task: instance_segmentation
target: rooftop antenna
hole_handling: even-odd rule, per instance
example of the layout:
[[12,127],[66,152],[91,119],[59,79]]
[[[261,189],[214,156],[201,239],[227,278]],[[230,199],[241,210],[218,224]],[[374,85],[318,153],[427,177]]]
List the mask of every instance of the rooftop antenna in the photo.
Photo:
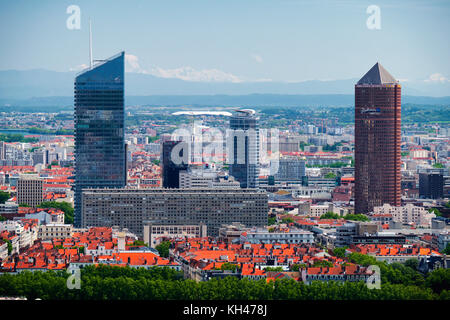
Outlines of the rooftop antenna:
[[90,68],[94,67],[93,66],[92,49],[92,38],[91,23],[91,19],[89,19],[89,56]]

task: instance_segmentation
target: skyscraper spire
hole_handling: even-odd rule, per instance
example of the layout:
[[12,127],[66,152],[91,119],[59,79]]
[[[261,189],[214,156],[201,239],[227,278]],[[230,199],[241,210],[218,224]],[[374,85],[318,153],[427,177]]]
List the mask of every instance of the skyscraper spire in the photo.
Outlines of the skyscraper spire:
[[90,68],[94,67],[93,66],[92,48],[92,36],[91,25],[91,21],[89,18],[89,56]]

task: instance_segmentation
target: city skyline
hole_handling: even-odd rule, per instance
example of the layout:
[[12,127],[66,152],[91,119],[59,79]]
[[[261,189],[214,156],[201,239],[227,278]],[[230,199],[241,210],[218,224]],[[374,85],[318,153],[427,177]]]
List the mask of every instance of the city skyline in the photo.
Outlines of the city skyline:
[[[450,2],[435,0],[388,1],[342,0],[155,1],[68,0],[31,2],[20,0],[0,4],[0,38],[3,42],[0,63],[0,300],[148,300],[144,305],[163,312],[168,319],[184,316],[275,316],[287,311],[282,300],[353,300],[360,304],[367,300],[450,300],[450,48],[448,40]],[[153,299],[167,303],[160,308]],[[273,308],[272,300],[283,310]]]
[[[418,82],[432,84],[448,83],[450,76],[449,48],[445,33],[450,6],[446,1],[393,2],[381,1],[377,4],[380,10],[381,29],[372,30],[367,27],[369,2],[349,1],[336,3],[331,1],[265,1],[255,6],[251,3],[227,2],[226,6],[215,2],[199,8],[200,3],[175,2],[172,6],[153,2],[135,1],[135,5],[113,4],[105,11],[103,1],[88,2],[80,1],[76,4],[80,9],[80,29],[69,30],[65,24],[70,15],[65,11],[72,3],[64,1],[58,3],[42,1],[39,6],[31,10],[21,3],[9,2],[1,12],[0,37],[6,45],[0,63],[0,70],[24,70],[40,68],[58,71],[80,70],[89,64],[88,18],[92,19],[94,58],[105,56],[110,52],[126,50],[126,71],[191,81],[243,83],[248,82],[297,82],[309,80],[336,80],[357,78],[359,70],[364,69],[375,61],[381,61],[395,73],[401,82]],[[124,24],[118,15],[136,17]],[[21,20],[11,21],[15,14],[22,16]],[[42,38],[42,34],[52,34],[51,39]],[[113,32],[117,41],[108,41]],[[33,56],[26,55],[32,47],[34,52]],[[415,21],[427,21],[421,25]],[[401,56],[409,56],[407,62]],[[75,46],[80,50],[71,50]]]

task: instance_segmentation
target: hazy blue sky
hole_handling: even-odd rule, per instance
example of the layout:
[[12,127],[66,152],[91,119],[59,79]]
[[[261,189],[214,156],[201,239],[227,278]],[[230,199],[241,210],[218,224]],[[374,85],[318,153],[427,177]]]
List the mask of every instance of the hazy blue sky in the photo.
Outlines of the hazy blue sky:
[[[119,1],[94,0],[46,1],[16,1],[1,0],[0,5],[0,70],[41,68],[59,71],[68,71],[88,64],[88,18],[92,18],[94,58],[106,58],[122,50],[129,54],[127,70],[192,80],[250,81],[270,79],[274,81],[298,81],[314,79],[339,79],[360,78],[377,60],[398,79],[422,81],[433,75],[434,81],[447,81],[450,76],[450,0],[381,1],[377,0],[335,1],[310,0],[306,1],[285,0],[273,1],[254,0],[162,1],[135,0]],[[68,30],[66,8],[73,4],[81,8],[81,30]],[[369,15],[366,10],[369,5],[378,5],[381,10],[381,30],[369,30],[366,25]]]

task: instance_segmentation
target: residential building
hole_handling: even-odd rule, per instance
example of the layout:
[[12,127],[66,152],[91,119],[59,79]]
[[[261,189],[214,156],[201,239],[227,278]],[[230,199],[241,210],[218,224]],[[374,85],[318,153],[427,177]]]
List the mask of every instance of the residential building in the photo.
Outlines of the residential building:
[[199,238],[207,236],[207,228],[206,224],[202,223],[195,225],[156,225],[149,223],[144,223],[143,238],[145,243],[149,245],[154,248],[159,244],[162,239],[166,240],[180,238]]
[[374,215],[392,215],[392,220],[400,222],[406,224],[413,223],[418,226],[430,227],[432,218],[436,215],[428,212],[424,207],[414,206],[413,204],[409,203],[403,206],[392,206],[386,203],[382,206],[378,206],[374,207]]
[[314,236],[312,232],[301,229],[286,227],[273,227],[271,228],[253,228],[245,230],[241,235],[240,238],[241,243],[270,243],[275,244],[290,243],[297,244],[301,243],[310,244],[314,243]]
[[18,180],[17,193],[17,204],[26,204],[32,207],[36,207],[40,205],[43,201],[44,191],[43,193],[44,180],[38,177],[27,177],[24,175]]
[[59,239],[64,239],[72,237],[73,231],[73,226],[70,224],[52,223],[48,223],[50,224],[40,225],[39,228],[39,233],[38,237],[42,240]]
[[229,188],[217,189],[206,188],[184,189],[164,189],[160,188],[140,189],[122,188],[124,189],[87,189],[83,191],[83,227],[104,226],[117,226],[127,229],[142,237],[144,221],[156,225],[197,225],[204,222],[207,226],[208,235],[216,236],[221,225],[227,223],[240,222],[249,227],[256,226],[263,226],[267,225],[268,203],[268,197],[266,191],[255,189],[233,189]]

